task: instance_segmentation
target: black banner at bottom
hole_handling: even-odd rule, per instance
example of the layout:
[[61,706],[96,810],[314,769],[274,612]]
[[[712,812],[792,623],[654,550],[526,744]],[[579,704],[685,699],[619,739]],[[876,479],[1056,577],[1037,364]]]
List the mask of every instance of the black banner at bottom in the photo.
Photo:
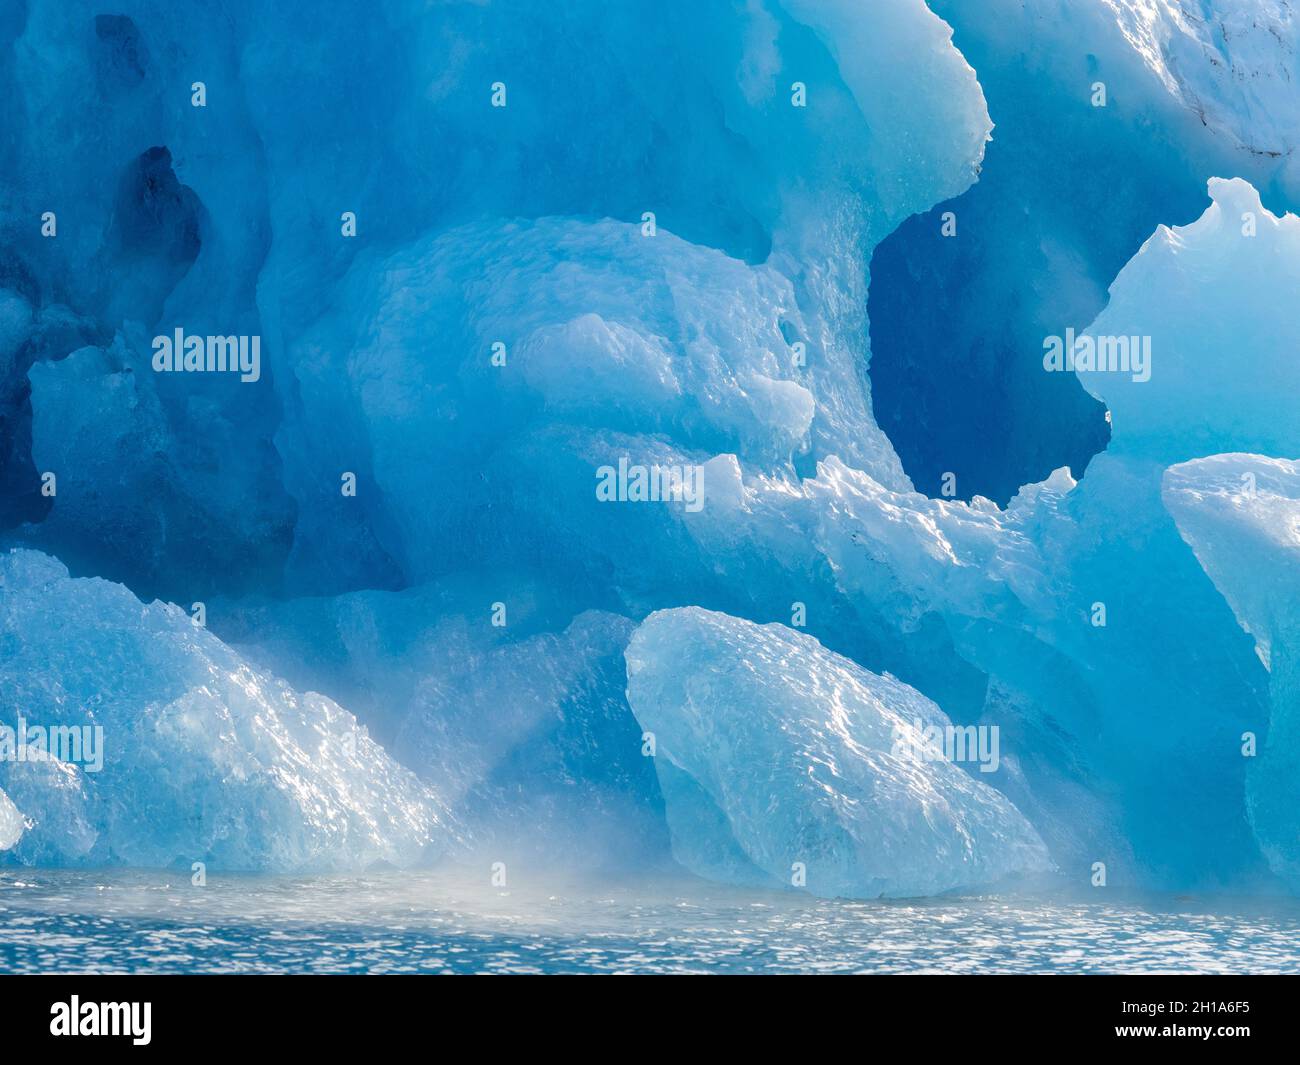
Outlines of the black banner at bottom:
[[444,1047],[482,1038],[484,1051],[590,1047],[612,1053],[622,1032],[629,1050],[663,1038],[678,1042],[689,1032],[690,1049],[812,1050],[828,1041],[860,1047],[931,1047],[950,1043],[1025,1050],[1161,1044],[1180,1053],[1199,1045],[1219,1054],[1290,1048],[1300,982],[1290,977],[1147,976],[1017,976],[715,977],[705,987],[666,977],[521,977],[481,980],[412,976],[59,976],[0,976],[7,1049],[59,1049],[61,1044],[92,1053],[110,1043],[128,1050],[321,1050],[337,1056],[435,1037]]

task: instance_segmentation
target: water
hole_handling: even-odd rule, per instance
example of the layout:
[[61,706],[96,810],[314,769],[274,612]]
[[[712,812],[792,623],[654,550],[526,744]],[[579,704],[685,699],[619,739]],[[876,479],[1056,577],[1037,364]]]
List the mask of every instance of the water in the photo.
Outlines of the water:
[[460,874],[436,873],[309,877],[210,876],[206,887],[192,887],[188,873],[141,871],[0,870],[0,972],[1110,972],[1300,972],[1300,900],[1216,900],[1166,896],[1125,897],[991,896],[902,902],[818,900],[797,894],[737,890],[684,879],[595,887],[572,883],[541,890],[484,891]]

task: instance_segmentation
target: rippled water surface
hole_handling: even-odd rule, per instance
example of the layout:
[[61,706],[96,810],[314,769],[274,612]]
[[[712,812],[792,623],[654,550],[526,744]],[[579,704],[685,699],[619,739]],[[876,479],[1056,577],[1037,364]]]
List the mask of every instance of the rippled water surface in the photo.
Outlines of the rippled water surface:
[[721,888],[689,880],[598,886],[571,884],[539,890],[479,890],[462,875],[393,873],[352,877],[210,877],[205,887],[192,887],[188,874],[141,871],[0,871],[0,971],[317,972],[1086,972],[1111,971],[1300,972],[1300,904],[1295,900],[1217,900],[1169,896],[1062,899],[1056,896],[991,896],[911,902],[851,902]]

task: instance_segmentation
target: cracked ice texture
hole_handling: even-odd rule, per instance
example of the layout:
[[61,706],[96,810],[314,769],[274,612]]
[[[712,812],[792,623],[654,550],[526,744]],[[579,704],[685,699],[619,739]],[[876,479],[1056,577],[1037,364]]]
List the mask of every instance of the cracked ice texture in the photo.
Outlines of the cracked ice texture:
[[1300,79],[1300,19],[1291,0],[1217,0],[1212,4],[1195,5],[1175,0],[1102,0],[1103,7],[1111,10],[1128,43],[1170,93],[1198,115],[1205,124],[1228,132],[1241,146],[1258,155],[1288,157],[1300,143],[1300,104],[1294,87]]
[[[378,490],[359,493],[358,503],[387,534],[384,546],[408,573],[427,577],[478,543],[448,542],[445,530],[464,526],[489,537],[495,531],[483,520],[509,506],[515,483],[544,478],[557,463],[554,455],[484,480],[498,453],[509,453],[516,433],[533,425],[571,425],[585,433],[670,434],[680,447],[707,451],[740,451],[766,463],[789,460],[793,451],[806,451],[814,403],[807,376],[795,370],[782,324],[803,325],[789,281],[768,267],[753,267],[665,233],[646,239],[634,225],[548,220],[473,226],[424,240],[382,262],[360,261],[344,284],[344,302],[290,347],[304,418],[279,437],[304,490],[323,484],[323,470],[352,460],[360,440],[369,459],[362,476]],[[337,503],[304,494],[301,541],[315,545],[338,538]],[[356,345],[341,353],[330,343],[345,321],[363,322]],[[508,364],[498,370],[487,363],[491,345],[504,337]],[[429,359],[426,337],[437,337],[444,357]],[[458,456],[456,462],[429,462],[437,454]],[[517,513],[517,528],[527,528],[528,514]]]
[[[496,572],[395,592],[359,592],[337,597],[260,603],[211,604],[209,619],[222,618],[222,635],[237,642],[250,660],[269,666],[300,688],[308,679],[326,688],[369,725],[391,755],[433,786],[462,822],[473,824],[473,847],[497,860],[564,860],[566,866],[621,868],[663,860],[668,843],[654,770],[640,752],[640,731],[626,705],[623,652],[634,623],[624,618],[589,610],[565,626],[546,617],[553,597],[529,577]],[[488,625],[483,609],[483,587],[509,587],[509,626]],[[560,631],[540,631],[554,623]]]
[[275,677],[254,669],[174,605],[141,603],[126,589],[101,579],[72,579],[58,561],[32,551],[13,551],[0,558],[0,710],[5,724],[103,726],[104,767],[97,772],[57,761],[0,763],[4,788],[33,826],[7,856],[22,863],[168,865],[205,861],[215,868],[275,871],[357,869],[382,861],[403,866],[443,850],[449,838],[448,820],[437,796],[389,758],[347,711],[317,693],[297,693]]
[[756,869],[772,883],[789,883],[793,863],[804,862],[810,892],[825,897],[915,896],[978,886],[1051,867],[1046,848],[1032,827],[1006,797],[947,760],[923,761],[893,748],[900,736],[920,736],[919,729],[950,724],[933,702],[897,679],[873,674],[824,649],[813,638],[776,624],[764,626],[693,607],[654,613],[636,630],[627,652],[629,701],[641,725],[655,736],[656,758],[676,858],[701,875],[734,879]]
[[[1013,48],[1047,83],[1068,76],[1080,78],[1075,97],[1085,106],[1095,80],[1107,85],[1107,108],[1126,117],[1144,113],[1159,117],[1160,128],[1149,131],[1159,138],[1175,132],[1181,150],[1195,156],[1207,152],[1224,165],[1236,154],[1254,176],[1280,167],[1293,195],[1300,191],[1293,153],[1300,140],[1300,102],[1293,88],[1300,80],[1300,19],[1291,0],[1042,0],[1027,5],[1018,0],[934,0],[933,7],[958,29],[958,44],[969,44],[972,37],[997,48],[1003,68],[979,72],[993,78],[1006,75]],[[1188,125],[1176,130],[1175,111],[1185,112]],[[1198,128],[1210,135],[1202,141]]]

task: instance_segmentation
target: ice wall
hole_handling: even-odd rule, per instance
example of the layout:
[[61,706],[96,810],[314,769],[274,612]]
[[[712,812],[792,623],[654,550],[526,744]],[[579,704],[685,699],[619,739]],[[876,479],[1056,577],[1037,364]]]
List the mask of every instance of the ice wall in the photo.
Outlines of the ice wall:
[[[1077,884],[1102,863],[1119,886],[1256,888],[1290,862],[1240,735],[1267,735],[1278,705],[1233,598],[1197,560],[1162,493],[1167,467],[1232,450],[1296,457],[1294,333],[1286,297],[1298,281],[1295,223],[1263,208],[1292,200],[1293,101],[1273,88],[1294,71],[1286,5],[1107,3],[805,3],[573,5],[384,2],[351,22],[253,0],[210,12],[135,0],[108,14],[83,3],[32,3],[0,17],[0,85],[16,106],[0,151],[0,518],[17,553],[0,599],[16,634],[0,697],[8,722],[37,710],[83,722],[106,705],[123,741],[101,784],[73,765],[0,773],[11,804],[33,823],[8,860],[171,863],[197,850],[236,868],[356,867],[477,847],[476,860],[630,868],[669,860],[725,878],[753,875],[783,884],[805,820],[822,843],[809,891],[944,891],[1051,864]],[[804,698],[827,676],[852,692],[861,729],[917,705],[957,726],[1000,730],[1002,759],[991,773],[945,764],[912,776],[864,755],[851,792],[884,786],[897,801],[879,810],[809,799],[799,769],[871,743],[828,729],[828,704]],[[154,372],[152,340],[173,330],[261,338],[258,380]],[[1135,336],[1150,373],[1046,371],[1043,340],[1074,328],[1096,344]],[[699,504],[601,497],[599,471],[622,463],[699,471]],[[758,790],[719,802],[729,763],[720,735],[781,755],[770,824],[755,824]],[[645,714],[679,725],[691,686],[723,674],[746,686],[716,685],[668,759],[644,753]],[[147,729],[159,713],[189,739],[178,762],[151,761]],[[916,807],[941,793],[947,813],[927,845],[917,844]],[[666,656],[629,688],[626,660],[682,654],[692,674],[674,678]],[[383,747],[321,759],[361,728]],[[147,838],[130,818],[147,795],[160,812]],[[733,692],[767,693],[761,724]],[[956,499],[939,494],[939,471],[957,472]],[[898,830],[873,866],[873,832]],[[201,601],[208,632],[186,620]]]

